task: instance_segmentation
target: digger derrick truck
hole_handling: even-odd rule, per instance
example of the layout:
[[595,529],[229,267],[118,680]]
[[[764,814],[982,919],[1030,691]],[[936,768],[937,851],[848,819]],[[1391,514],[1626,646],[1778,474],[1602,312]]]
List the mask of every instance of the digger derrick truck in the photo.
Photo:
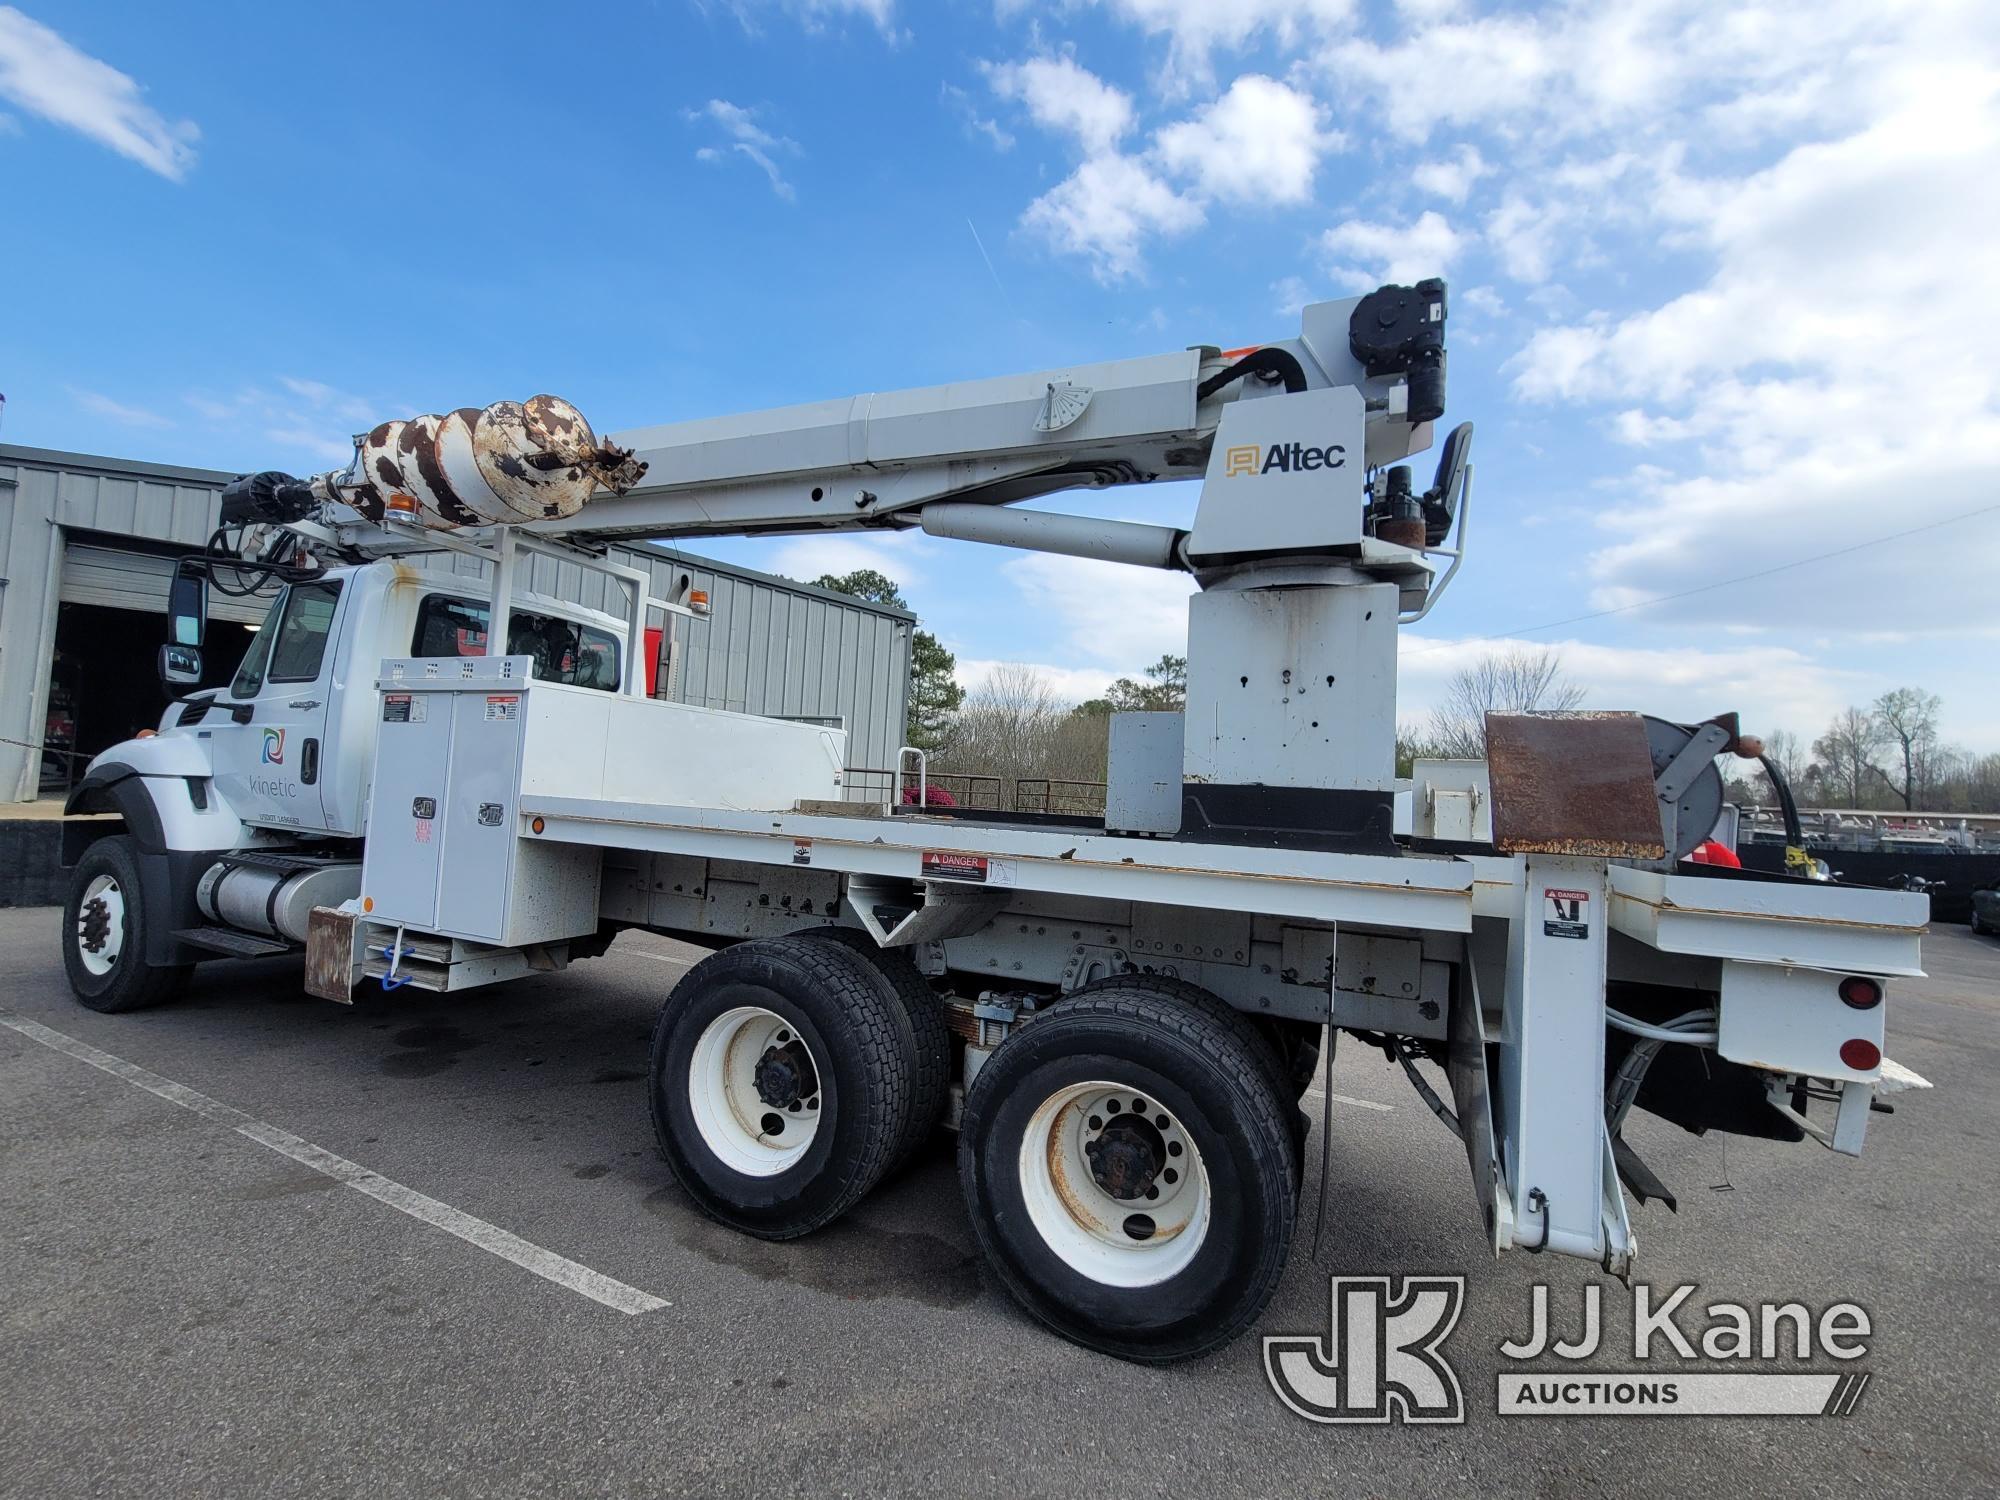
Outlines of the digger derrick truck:
[[[179,697],[155,732],[97,756],[70,801],[78,847],[61,937],[76,999],[110,1012],[167,1000],[195,963],[301,952],[308,991],[338,1002],[369,986],[455,992],[568,966],[637,927],[712,948],[663,1002],[650,1048],[651,1119],[665,1162],[701,1211],[752,1236],[803,1236],[846,1212],[942,1123],[954,1127],[971,1226],[1000,1282],[1065,1337],[1136,1361],[1187,1358],[1251,1329],[1279,1280],[1295,1232],[1308,1132],[1337,1126],[1300,1108],[1337,1036],[1388,1054],[1462,1144],[1484,1243],[1581,1257],[1629,1278],[1636,1246],[1627,1201],[1671,1196],[1624,1140],[1628,1112],[1859,1153],[1875,1096],[1924,1082],[1883,1056],[1887,989],[1919,968],[1925,897],[1816,882],[1686,862],[1724,812],[1717,756],[1756,754],[1729,714],[1690,726],[1625,712],[1491,717],[1488,764],[1420,766],[1413,789],[1396,779],[1397,630],[1431,610],[1466,555],[1471,428],[1445,436],[1435,482],[1419,492],[1404,460],[1430,445],[1445,405],[1446,287],[1430,281],[1304,308],[1296,336],[679,423],[600,438],[554,397],[385,424],[359,438],[349,467],[310,478],[249,475],[224,492],[224,532],[177,576],[163,677],[196,681],[207,586],[274,589],[268,620],[230,686]],[[635,653],[662,612],[700,629],[695,600],[648,598],[648,576],[606,558],[611,540],[916,528],[938,536],[1191,573],[1185,711],[1113,717],[1105,817],[1007,815],[930,804],[922,752],[901,758],[915,799],[862,800],[844,781],[844,731],[649,699]],[[1198,479],[1192,527],[1100,520],[1015,505],[1067,490]],[[598,614],[521,594],[519,560],[534,553],[599,572],[623,610]],[[442,548],[484,560],[488,582],[412,568],[407,558]],[[1417,808],[1411,832],[1395,831],[1399,788]]]

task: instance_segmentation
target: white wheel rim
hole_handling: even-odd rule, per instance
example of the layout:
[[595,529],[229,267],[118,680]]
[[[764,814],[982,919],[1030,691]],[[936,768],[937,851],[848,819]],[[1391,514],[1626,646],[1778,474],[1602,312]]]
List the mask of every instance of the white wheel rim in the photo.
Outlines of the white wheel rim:
[[[695,1045],[689,1069],[689,1100],[692,1116],[704,1143],[724,1165],[747,1176],[774,1176],[798,1162],[816,1137],[821,1118],[820,1063],[790,1022],[770,1010],[748,1006],[731,1009],[708,1024]],[[760,1066],[776,1064],[764,1074],[764,1091],[760,1091]],[[772,1088],[789,1080],[796,1087],[790,1091]]]
[[1181,1122],[1143,1091],[1104,1080],[1069,1085],[1044,1101],[1031,1118],[1022,1142],[1019,1171],[1028,1216],[1045,1244],[1068,1266],[1098,1283],[1123,1287],[1153,1286],[1176,1275],[1192,1261],[1205,1239],[1211,1216],[1211,1189],[1198,1149]]
[[79,906],[74,935],[80,958],[87,972],[97,977],[109,974],[118,962],[125,938],[126,914],[124,892],[115,877],[105,874],[94,878],[86,888]]

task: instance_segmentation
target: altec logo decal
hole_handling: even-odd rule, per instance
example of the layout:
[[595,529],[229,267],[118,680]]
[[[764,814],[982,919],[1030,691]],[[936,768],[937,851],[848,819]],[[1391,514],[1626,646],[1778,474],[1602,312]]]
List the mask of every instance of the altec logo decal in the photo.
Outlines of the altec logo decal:
[[268,728],[263,731],[261,762],[265,764],[282,765],[284,760],[284,750],[285,730],[281,728]]
[[1287,444],[1230,446],[1225,452],[1225,477],[1254,476],[1270,472],[1293,473],[1344,467],[1345,446],[1338,444],[1316,447],[1294,443]]

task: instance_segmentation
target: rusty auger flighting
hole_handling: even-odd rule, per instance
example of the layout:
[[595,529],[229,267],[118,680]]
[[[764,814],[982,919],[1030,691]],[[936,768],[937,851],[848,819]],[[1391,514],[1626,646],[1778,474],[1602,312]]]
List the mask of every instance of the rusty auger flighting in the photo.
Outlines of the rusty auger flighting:
[[600,441],[579,410],[562,398],[546,395],[382,423],[355,438],[355,456],[346,467],[302,480],[273,470],[246,476],[224,490],[224,523],[291,524],[311,517],[325,506],[347,506],[370,522],[401,521],[435,531],[560,519],[575,514],[600,489],[621,495],[643,476],[647,466],[626,449]]

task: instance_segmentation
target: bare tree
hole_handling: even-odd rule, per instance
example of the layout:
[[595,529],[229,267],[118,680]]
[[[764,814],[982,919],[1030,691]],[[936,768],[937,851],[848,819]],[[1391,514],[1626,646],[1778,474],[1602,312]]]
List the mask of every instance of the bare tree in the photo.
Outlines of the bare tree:
[[1940,697],[1910,686],[1884,693],[1875,704],[1873,718],[1878,727],[1882,747],[1900,762],[1901,780],[1878,768],[1878,772],[1894,789],[1907,810],[1915,807],[1919,798],[1929,790],[1939,750],[1937,720],[1941,705]]
[[1862,806],[1866,790],[1877,773],[1873,759],[1884,743],[1883,729],[1868,711],[1852,706],[1842,711],[1813,744],[1813,754],[1817,759],[1820,785],[1844,807],[1855,808]]
[[1776,729],[1764,736],[1764,757],[1777,767],[1788,783],[1796,784],[1805,776],[1809,761],[1807,750],[1798,735],[1787,729]]
[[1554,647],[1522,647],[1487,654],[1452,675],[1440,704],[1432,710],[1426,728],[1423,752],[1434,757],[1485,758],[1485,716],[1489,711],[1512,712],[1559,711],[1577,708],[1585,698],[1585,689],[1563,672],[1561,651]]

